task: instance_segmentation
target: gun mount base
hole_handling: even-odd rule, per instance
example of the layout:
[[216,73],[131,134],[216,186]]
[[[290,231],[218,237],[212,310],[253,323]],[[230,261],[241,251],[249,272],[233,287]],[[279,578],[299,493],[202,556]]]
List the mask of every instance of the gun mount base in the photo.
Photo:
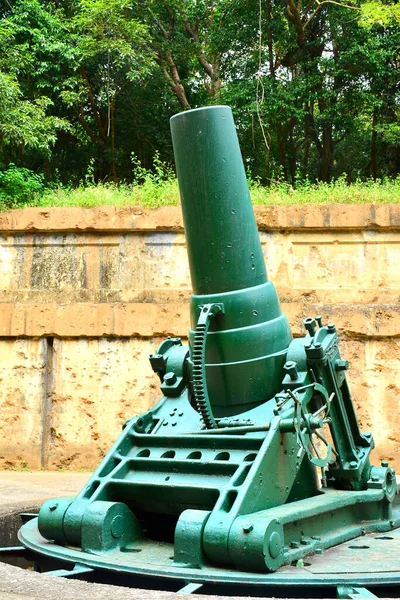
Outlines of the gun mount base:
[[[40,536],[37,526],[37,519],[33,519],[22,527],[19,534],[20,540],[29,551],[33,552],[38,563],[47,564],[47,573],[66,577],[93,569],[95,581],[146,588],[163,589],[186,593],[197,592],[204,594],[287,597],[330,597],[349,598],[398,597],[400,586],[400,528],[386,532],[378,531],[366,534],[319,553],[312,554],[282,567],[272,573],[241,572],[207,565],[197,568],[184,567],[174,564],[173,545],[165,542],[145,541],[137,551],[107,553],[102,556],[86,553],[71,547],[57,545]],[[400,520],[400,500],[394,502],[393,518],[398,524]]]

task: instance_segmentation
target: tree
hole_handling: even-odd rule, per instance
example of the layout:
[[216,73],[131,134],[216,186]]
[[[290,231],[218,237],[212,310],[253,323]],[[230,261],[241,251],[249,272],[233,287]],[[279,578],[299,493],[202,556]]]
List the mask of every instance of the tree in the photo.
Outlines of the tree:
[[[159,150],[163,161],[173,162],[168,119],[176,111],[217,103],[232,105],[246,167],[265,184],[278,179],[293,185],[302,178],[327,181],[346,172],[346,177],[397,175],[400,169],[398,106],[400,27],[397,4],[393,1],[317,0],[217,0],[148,0],[139,4],[122,0],[8,0],[0,6],[0,70],[9,81],[7,93],[17,98],[7,116],[8,130],[3,124],[3,156],[17,157],[28,168],[42,169],[49,180],[57,174],[63,182],[82,180],[88,165],[94,163],[96,180],[128,180],[132,174],[131,153],[135,153],[146,168],[151,168],[153,155]],[[45,149],[46,130],[52,152],[33,150],[33,138]],[[36,119],[37,127],[23,127],[23,113],[26,122]],[[20,141],[24,130],[26,142]]]
[[155,56],[156,61],[172,92],[178,100],[183,110],[199,104],[218,102],[225,77],[232,78],[236,74],[229,71],[228,65],[233,66],[230,59],[239,49],[243,49],[243,38],[248,46],[250,29],[254,34],[254,23],[249,25],[249,16],[252,10],[249,5],[241,0],[169,0],[151,0],[145,4],[142,17],[148,25],[151,36],[150,44]]
[[115,146],[115,109],[121,91],[131,82],[138,81],[148,73],[152,58],[149,54],[146,42],[146,26],[135,19],[129,5],[121,0],[89,0],[41,3],[37,0],[18,0],[8,18],[10,26],[8,44],[13,39],[11,56],[2,60],[19,78],[23,90],[28,97],[34,98],[43,91],[50,94],[60,113],[67,114],[72,125],[79,124],[96,148],[97,169],[101,178],[110,176],[116,181]]
[[23,99],[18,83],[13,76],[0,71],[0,147],[3,163],[7,168],[11,162],[22,162],[23,154],[26,147],[42,154],[49,154],[56,140],[57,130],[68,128],[68,121],[46,114],[51,102],[45,95],[33,102]]

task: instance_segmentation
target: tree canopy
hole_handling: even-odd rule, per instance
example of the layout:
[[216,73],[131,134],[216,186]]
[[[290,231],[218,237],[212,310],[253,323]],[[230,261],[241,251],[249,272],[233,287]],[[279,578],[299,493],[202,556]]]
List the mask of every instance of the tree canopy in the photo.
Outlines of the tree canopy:
[[0,9],[0,172],[13,165],[42,174],[48,182],[78,183],[91,168],[97,181],[131,181],[137,165],[152,169],[154,157],[173,164],[168,120],[177,111],[213,104],[228,104],[233,108],[245,164],[251,176],[266,184],[281,179],[294,187],[298,181],[326,181],[346,175],[346,179],[396,177],[400,171],[399,85],[400,81],[400,10],[396,0],[147,0],[143,2],[122,0],[6,0]]

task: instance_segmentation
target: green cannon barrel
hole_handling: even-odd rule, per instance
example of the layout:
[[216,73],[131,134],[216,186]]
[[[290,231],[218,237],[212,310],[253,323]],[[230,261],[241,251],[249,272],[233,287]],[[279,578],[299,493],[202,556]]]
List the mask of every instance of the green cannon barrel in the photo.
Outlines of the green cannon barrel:
[[212,106],[193,110],[175,115],[171,120],[172,137],[181,199],[193,291],[191,303],[191,328],[189,339],[192,354],[193,337],[200,311],[199,306],[210,303],[224,303],[224,314],[213,319],[207,339],[206,358],[206,376],[209,398],[215,417],[231,416],[250,409],[271,398],[280,390],[287,350],[292,337],[286,316],[282,314],[274,286],[268,281],[262,249],[251,202],[244,168],[231,109],[226,106]]

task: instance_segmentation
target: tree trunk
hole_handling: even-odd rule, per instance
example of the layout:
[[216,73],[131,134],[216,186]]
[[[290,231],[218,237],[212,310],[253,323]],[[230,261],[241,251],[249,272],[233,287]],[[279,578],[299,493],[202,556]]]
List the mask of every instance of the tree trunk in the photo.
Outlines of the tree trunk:
[[279,162],[282,169],[281,172],[285,181],[288,181],[288,176],[286,160],[285,149],[285,132],[282,127],[282,126],[279,122],[277,125],[277,145]]
[[111,104],[110,116],[111,134],[111,174],[113,182],[116,183],[117,181],[117,175],[115,157],[115,100]]
[[296,176],[296,150],[294,138],[293,136],[294,128],[296,124],[296,119],[292,117],[288,125],[288,133],[287,137],[288,143],[288,157],[290,177],[290,182],[293,186],[295,184]]
[[333,158],[333,146],[332,125],[327,123],[323,127],[322,156],[321,154],[322,163],[320,168],[319,175],[318,179],[323,182],[329,182],[331,178],[331,174]]
[[[159,65],[164,76],[167,80],[173,93],[174,93],[183,109],[186,110],[191,108],[187,98],[185,89],[182,83],[174,60],[171,52],[167,50],[165,57],[166,65],[161,54],[156,59],[157,65]],[[166,63],[169,67],[167,69]]]
[[377,124],[377,109],[375,108],[373,112],[372,121],[372,127],[371,146],[370,163],[370,167],[371,177],[376,181],[377,175],[377,132],[376,128]]
[[0,135],[0,146],[3,157],[4,163],[7,168],[9,167],[10,161],[9,157],[6,150],[3,137],[4,136]]
[[306,179],[308,175],[308,165],[310,149],[310,139],[307,129],[305,132],[305,136],[303,148],[303,155],[301,173],[303,179]]

